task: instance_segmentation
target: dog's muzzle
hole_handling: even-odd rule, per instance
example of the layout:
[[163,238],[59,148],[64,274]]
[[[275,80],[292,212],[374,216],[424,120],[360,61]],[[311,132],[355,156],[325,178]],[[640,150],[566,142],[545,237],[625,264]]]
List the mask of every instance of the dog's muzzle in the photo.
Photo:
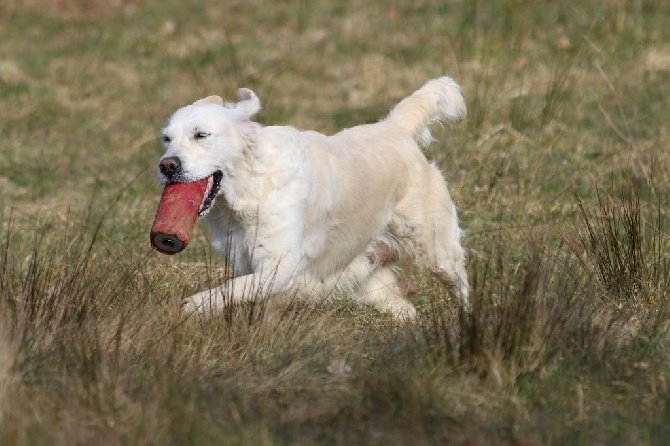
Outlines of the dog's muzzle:
[[182,175],[182,164],[180,158],[174,156],[161,159],[159,163],[159,169],[161,173],[166,177],[167,182],[177,182]]

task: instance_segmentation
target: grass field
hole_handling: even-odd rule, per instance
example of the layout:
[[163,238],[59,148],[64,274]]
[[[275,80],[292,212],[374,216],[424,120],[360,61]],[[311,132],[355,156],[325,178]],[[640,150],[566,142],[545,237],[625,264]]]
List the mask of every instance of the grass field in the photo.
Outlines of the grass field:
[[[414,444],[666,444],[670,435],[670,206],[670,7],[665,0],[520,1],[279,1],[3,0],[0,4],[0,398],[0,445],[136,444]],[[161,191],[156,176],[161,125],[176,108],[212,93],[232,99],[238,85],[253,88],[264,103],[260,123],[293,125],[328,133],[383,117],[394,104],[430,78],[449,73],[461,84],[469,111],[466,123],[435,132],[437,139],[427,153],[442,168],[466,229],[474,312],[462,314],[447,291],[417,270],[419,321],[407,327],[346,299],[322,306],[270,303],[231,308],[207,321],[184,318],[178,311],[179,298],[224,280],[226,267],[211,252],[204,227],[198,226],[186,252],[169,258],[150,249],[148,235]]]

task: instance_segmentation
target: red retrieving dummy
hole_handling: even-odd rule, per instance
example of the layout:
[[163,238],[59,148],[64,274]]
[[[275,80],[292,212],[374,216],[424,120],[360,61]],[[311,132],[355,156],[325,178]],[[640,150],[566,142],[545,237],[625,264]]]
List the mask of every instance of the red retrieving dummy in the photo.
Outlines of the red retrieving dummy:
[[161,253],[171,255],[181,252],[187,245],[207,189],[208,178],[199,181],[184,183],[176,183],[168,184],[164,189],[151,231],[150,237],[152,247]]

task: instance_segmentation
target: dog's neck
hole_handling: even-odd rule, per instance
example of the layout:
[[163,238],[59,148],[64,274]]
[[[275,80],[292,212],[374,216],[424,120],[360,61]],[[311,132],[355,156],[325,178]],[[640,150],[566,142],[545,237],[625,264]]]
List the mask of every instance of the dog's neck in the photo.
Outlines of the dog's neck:
[[245,134],[247,146],[241,156],[224,177],[221,184],[222,204],[228,209],[241,216],[250,217],[255,216],[260,204],[272,198],[270,192],[279,190],[297,176],[299,172],[299,167],[296,163],[296,144],[284,143],[275,136],[266,137],[265,133],[271,130],[254,122],[254,131]]

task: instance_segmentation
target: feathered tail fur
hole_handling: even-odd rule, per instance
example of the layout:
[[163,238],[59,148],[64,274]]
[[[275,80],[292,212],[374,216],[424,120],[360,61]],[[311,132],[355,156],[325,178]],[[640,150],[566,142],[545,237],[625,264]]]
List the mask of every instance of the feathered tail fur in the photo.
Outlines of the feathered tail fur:
[[406,129],[422,147],[428,146],[432,140],[428,127],[431,123],[460,122],[467,114],[466,106],[457,83],[447,76],[428,81],[425,85],[408,97],[404,99],[392,109],[387,119],[397,125]]

